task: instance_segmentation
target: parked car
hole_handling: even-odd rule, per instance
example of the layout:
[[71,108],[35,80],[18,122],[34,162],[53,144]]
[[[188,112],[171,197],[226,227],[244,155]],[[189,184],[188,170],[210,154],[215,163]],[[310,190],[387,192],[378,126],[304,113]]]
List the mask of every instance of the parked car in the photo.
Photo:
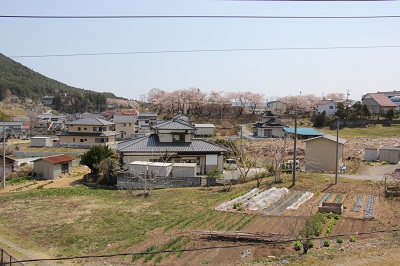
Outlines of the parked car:
[[238,168],[238,167],[237,163],[235,159],[229,158],[230,159],[225,159],[224,164],[224,169],[230,169],[237,170]]

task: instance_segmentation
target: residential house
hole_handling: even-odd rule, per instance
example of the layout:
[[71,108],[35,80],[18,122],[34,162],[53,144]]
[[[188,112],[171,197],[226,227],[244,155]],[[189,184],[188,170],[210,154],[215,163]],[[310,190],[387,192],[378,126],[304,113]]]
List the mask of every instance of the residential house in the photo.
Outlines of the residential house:
[[137,125],[142,128],[148,128],[152,125],[154,125],[157,121],[157,119],[158,115],[154,113],[140,113],[137,118]]
[[114,115],[114,117],[112,120],[115,124],[115,131],[118,133],[117,138],[118,139],[124,140],[131,139],[134,134],[138,132],[138,128],[136,125],[137,120],[134,115]]
[[66,118],[63,114],[57,115],[55,115],[51,113],[45,113],[43,114],[39,114],[36,116],[37,120],[31,132],[33,136],[44,134],[53,133],[57,133],[64,129]]
[[42,99],[42,104],[46,106],[51,106],[53,104],[54,96],[43,96]]
[[283,115],[286,111],[287,110],[286,103],[284,103],[280,101],[270,101],[266,103],[266,110],[271,112],[277,115]]
[[106,145],[108,146],[116,144],[116,137],[118,134],[115,130],[115,123],[111,122],[98,118],[87,118],[85,119],[81,119],[65,123],[67,124],[68,130],[58,134],[60,145],[72,146],[85,147],[90,147],[96,145]]
[[[338,141],[338,150],[336,150],[337,144],[336,146],[337,137],[327,134],[325,135],[305,140],[303,141],[306,143],[305,162],[305,171],[325,171],[332,172],[336,171],[336,165],[341,166],[342,162],[344,144],[348,141],[339,137]],[[338,159],[336,162],[336,151],[338,155]]]
[[337,105],[335,101],[333,100],[325,100],[325,99],[316,103],[315,106],[314,114],[318,115],[324,112],[325,111],[327,116],[334,116],[337,111]]
[[194,163],[198,166],[196,170],[198,174],[204,174],[215,169],[223,170],[224,155],[230,151],[226,148],[221,146],[207,141],[203,139],[197,139],[193,138],[197,129],[193,124],[180,120],[168,120],[150,126],[151,134],[137,139],[117,144],[117,151],[119,155],[121,165],[126,169],[130,163],[136,161],[159,162],[182,163]]
[[385,94],[381,93],[368,93],[362,97],[362,104],[364,104],[368,107],[369,111],[373,114],[386,114],[388,110],[397,108],[397,105],[388,98]]
[[72,174],[72,161],[76,159],[71,156],[62,154],[60,155],[51,156],[40,158],[34,161],[34,172],[33,174],[36,179],[43,179],[50,180],[58,177],[62,177],[63,175]]
[[377,93],[383,94],[387,96],[389,98],[391,98],[395,96],[400,96],[400,91],[394,90],[392,91],[388,91],[382,92],[378,91]]
[[75,114],[71,117],[71,120],[75,120],[89,118],[99,118],[107,120],[109,119],[105,119],[103,114],[101,113],[77,113]]
[[287,126],[278,120],[276,115],[270,111],[266,111],[261,115],[259,120],[257,123],[253,124],[253,136],[256,137],[264,138],[279,137],[283,137],[285,134],[284,128],[288,127]]
[[11,136],[19,138],[19,137],[23,132],[23,121],[2,121],[4,122],[0,122],[0,125],[1,139],[3,135],[3,128],[4,126],[6,136],[7,138]]

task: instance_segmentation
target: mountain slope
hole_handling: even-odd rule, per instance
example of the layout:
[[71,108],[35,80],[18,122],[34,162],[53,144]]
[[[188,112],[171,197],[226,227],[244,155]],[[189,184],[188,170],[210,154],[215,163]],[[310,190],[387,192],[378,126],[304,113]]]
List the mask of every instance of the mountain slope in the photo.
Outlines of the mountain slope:
[[[12,94],[22,98],[28,97],[37,100],[46,95],[56,95],[60,93],[77,94],[87,94],[88,92],[95,93],[94,91],[90,91],[69,86],[34,71],[23,65],[0,53],[0,101],[4,98],[6,89],[10,90]],[[108,92],[106,93],[100,93],[109,98],[118,98],[112,93]]]

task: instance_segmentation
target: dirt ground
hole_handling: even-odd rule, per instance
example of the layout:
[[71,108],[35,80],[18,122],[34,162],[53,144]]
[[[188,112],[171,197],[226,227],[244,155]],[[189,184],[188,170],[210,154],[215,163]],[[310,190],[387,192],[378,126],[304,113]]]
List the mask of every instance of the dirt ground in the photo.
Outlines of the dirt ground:
[[20,191],[24,191],[34,189],[36,189],[41,186],[44,188],[58,188],[63,187],[74,186],[80,184],[84,175],[90,172],[89,168],[85,166],[80,166],[72,169],[72,175],[64,175],[63,177],[57,178],[53,180],[34,180],[20,184],[12,184],[8,186],[6,182],[6,188],[0,190],[0,193],[16,192]]
[[[332,236],[342,234],[346,240],[344,244],[337,244],[334,237],[330,238],[337,251],[348,256],[361,256],[361,264],[354,264],[352,259],[347,261],[339,255],[337,262],[329,261],[330,265],[376,265],[376,258],[358,254],[362,251],[372,254],[377,251],[377,247],[384,247],[387,243],[381,235],[363,235],[364,232],[376,232],[380,230],[400,229],[400,212],[396,211],[400,206],[400,201],[386,199],[383,195],[383,184],[371,181],[363,184],[347,182],[332,186],[314,184],[313,187],[302,187],[297,189],[313,191],[320,191],[319,195],[315,196],[303,204],[296,210],[287,210],[279,216],[261,216],[256,212],[245,212],[249,214],[253,214],[258,216],[244,227],[241,231],[249,233],[278,234],[295,237],[304,225],[305,221],[318,211],[318,202],[328,193],[333,193],[327,202],[333,202],[338,195],[342,195],[343,208],[344,212],[331,232]],[[217,221],[211,220],[204,227],[193,230],[189,228],[183,231],[173,230],[165,233],[163,228],[159,228],[149,233],[148,238],[142,242],[125,250],[124,253],[138,253],[153,245],[160,247],[178,235],[191,240],[181,249],[195,249],[195,251],[185,252],[180,255],[176,253],[162,253],[162,261],[156,264],[154,259],[147,262],[142,258],[132,263],[132,256],[123,256],[101,259],[92,259],[63,261],[63,265],[187,265],[281,265],[285,263],[277,259],[283,256],[300,256],[293,248],[293,243],[275,244],[260,243],[235,239],[228,240],[203,238],[197,231],[207,230],[209,225]],[[43,188],[53,188],[73,186],[80,184],[84,174],[90,172],[87,167],[83,166],[73,169],[71,177],[64,177],[53,180],[37,181],[6,187],[1,193],[8,193],[33,189],[43,186]],[[371,176],[379,176],[380,181],[383,174],[396,168],[399,165],[387,165],[383,166],[366,166],[360,169],[359,179]],[[0,237],[0,241],[14,254],[24,255],[22,259],[45,258],[47,254],[40,254],[21,249],[5,239]],[[374,214],[372,219],[364,219],[364,211],[368,197],[375,196]],[[400,254],[389,250],[400,247],[397,243],[378,252],[395,261],[400,261]],[[316,245],[312,252],[321,252],[322,260],[329,260],[329,253],[321,241],[316,241]],[[364,199],[359,213],[351,211],[359,195]],[[349,243],[349,235],[357,235],[357,243]],[[234,218],[228,221],[233,223],[239,218]],[[291,261],[290,264],[296,265],[296,261]],[[311,265],[316,263],[311,262],[304,265]]]

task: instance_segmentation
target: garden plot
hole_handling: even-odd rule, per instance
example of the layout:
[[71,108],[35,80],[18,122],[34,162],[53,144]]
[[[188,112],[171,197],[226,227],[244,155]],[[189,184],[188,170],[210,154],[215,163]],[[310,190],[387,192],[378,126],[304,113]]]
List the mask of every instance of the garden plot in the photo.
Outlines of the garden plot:
[[267,190],[261,191],[258,189],[254,189],[250,191],[244,195],[227,202],[224,202],[214,209],[216,210],[225,211],[235,209],[242,211],[246,210],[253,211],[258,211],[263,210],[262,215],[269,214],[276,216],[282,213],[287,209],[291,209],[293,210],[298,209],[300,205],[310,199],[314,194],[310,192],[291,192],[286,188],[276,188],[274,187]]
[[363,197],[362,195],[358,195],[357,198],[357,202],[356,202],[351,210],[353,212],[359,212],[361,209],[363,201]]
[[363,219],[373,219],[374,217],[374,207],[376,200],[375,196],[371,195],[369,195],[367,200],[366,207],[364,211]]

